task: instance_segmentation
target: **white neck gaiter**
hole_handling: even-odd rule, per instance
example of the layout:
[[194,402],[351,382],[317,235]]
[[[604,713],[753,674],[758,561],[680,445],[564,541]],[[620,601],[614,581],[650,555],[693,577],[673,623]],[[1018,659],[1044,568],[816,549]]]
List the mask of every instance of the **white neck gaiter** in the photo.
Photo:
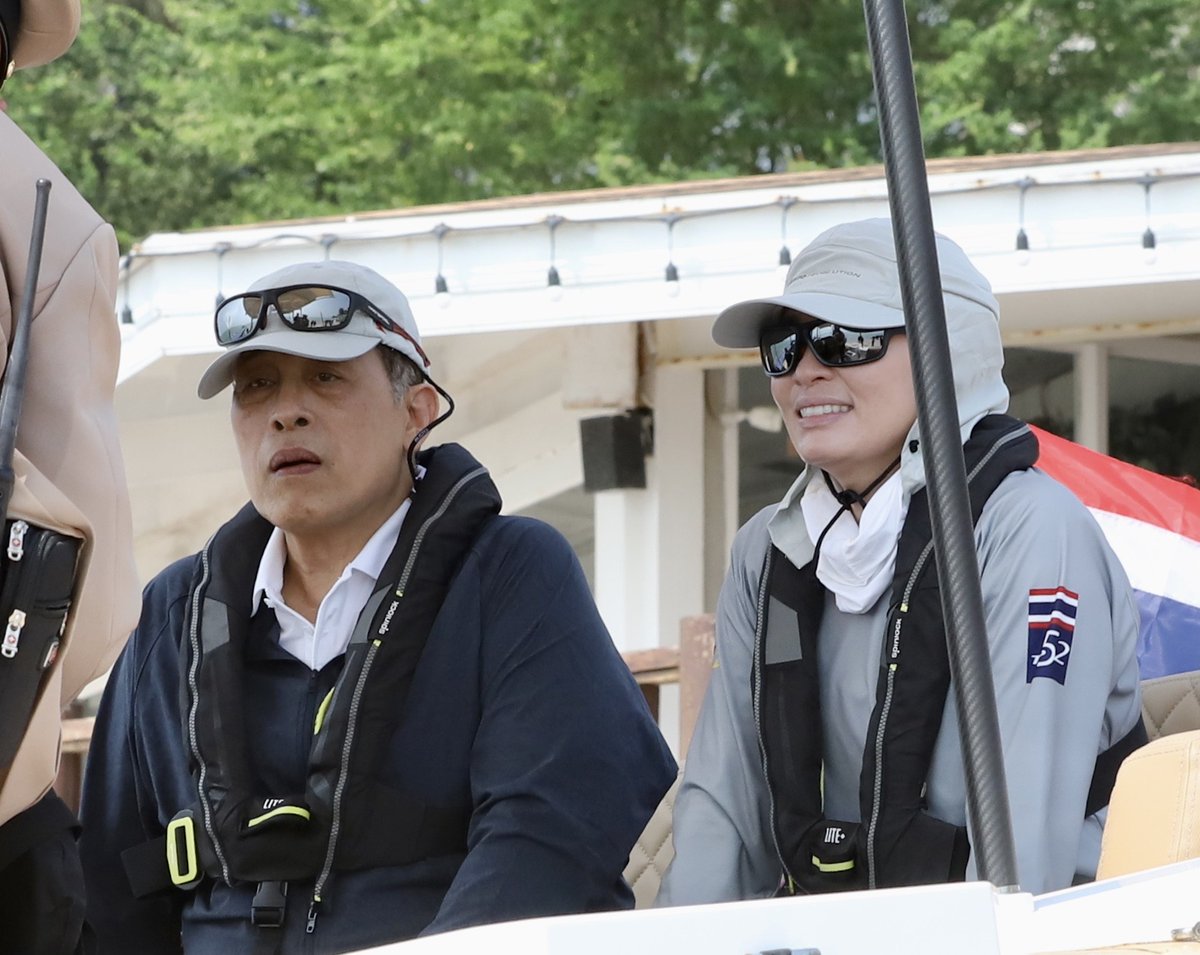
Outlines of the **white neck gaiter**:
[[889,585],[893,577],[899,536],[907,509],[900,474],[899,470],[876,489],[865,507],[858,523],[847,510],[828,526],[842,508],[821,474],[809,481],[800,502],[808,534],[815,545],[825,531],[817,559],[816,574],[821,583],[835,595],[838,609],[847,613],[860,614],[870,609]]

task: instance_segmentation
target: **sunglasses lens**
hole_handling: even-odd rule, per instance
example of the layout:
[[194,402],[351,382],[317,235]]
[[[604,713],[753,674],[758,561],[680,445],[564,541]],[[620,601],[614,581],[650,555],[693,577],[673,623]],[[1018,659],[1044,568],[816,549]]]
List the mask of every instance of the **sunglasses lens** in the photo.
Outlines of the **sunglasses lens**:
[[257,295],[243,295],[227,300],[217,309],[215,321],[217,343],[224,346],[232,345],[244,340],[255,332],[262,305],[262,297]]
[[883,356],[887,345],[887,334],[885,330],[865,330],[845,329],[834,324],[822,323],[811,327],[809,337],[814,353],[823,364],[834,367],[861,364],[875,360]]
[[282,319],[289,327],[299,330],[312,330],[317,331],[343,328],[348,324],[351,316],[351,297],[342,291],[321,287],[291,288],[278,294],[276,306]]
[[760,354],[765,371],[769,376],[776,377],[788,374],[794,369],[799,357],[802,341],[799,329],[792,327],[777,327],[764,330],[760,338]]

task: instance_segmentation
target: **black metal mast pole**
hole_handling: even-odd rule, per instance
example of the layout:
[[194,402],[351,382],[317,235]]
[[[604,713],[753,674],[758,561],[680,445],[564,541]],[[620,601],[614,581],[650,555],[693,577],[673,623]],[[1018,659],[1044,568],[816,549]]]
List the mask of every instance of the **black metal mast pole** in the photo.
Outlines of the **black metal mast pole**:
[[938,573],[966,773],[968,811],[973,837],[972,849],[980,877],[1006,889],[1018,886],[1013,837],[962,447],[907,26],[903,0],[864,0],[891,214],[914,379]]
[[15,480],[13,460],[25,382],[33,310],[43,250],[51,181],[39,178],[36,183],[36,197],[29,251],[21,303],[14,317],[11,332],[11,347],[3,377],[3,386],[0,390],[0,521],[4,520],[13,491]]

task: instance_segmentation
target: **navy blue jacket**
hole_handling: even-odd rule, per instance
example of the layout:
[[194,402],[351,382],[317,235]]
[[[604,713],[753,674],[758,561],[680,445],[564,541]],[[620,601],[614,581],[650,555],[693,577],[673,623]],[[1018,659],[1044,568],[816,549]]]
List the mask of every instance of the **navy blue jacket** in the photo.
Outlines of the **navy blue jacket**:
[[[376,769],[381,779],[429,803],[472,805],[465,855],[441,856],[410,865],[334,873],[314,934],[304,934],[309,885],[290,886],[281,952],[337,952],[486,922],[632,906],[632,896],[621,876],[629,851],[675,774],[675,763],[595,609],[580,567],[567,542],[551,527],[529,519],[499,516],[478,536],[456,577],[423,651],[403,718],[388,746],[389,759]],[[89,919],[105,952],[177,952],[182,941],[190,955],[220,955],[251,950],[257,935],[248,918],[254,886],[228,886],[206,879],[196,891],[142,901],[132,897],[119,857],[122,850],[161,835],[175,812],[197,801],[180,730],[179,653],[184,607],[198,558],[190,556],[167,568],[147,586],[140,623],[113,671],[98,715],[84,785],[82,851],[89,892]],[[316,673],[278,647],[273,611],[263,608],[244,664],[249,753],[264,792],[303,792],[315,709],[337,678],[341,657]]]

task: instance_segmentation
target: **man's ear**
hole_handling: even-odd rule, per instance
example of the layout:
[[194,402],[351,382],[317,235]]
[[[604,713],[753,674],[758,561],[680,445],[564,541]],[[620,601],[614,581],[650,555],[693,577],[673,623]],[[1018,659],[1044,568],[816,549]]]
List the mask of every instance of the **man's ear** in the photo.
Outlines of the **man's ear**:
[[439,407],[439,397],[435,389],[428,383],[424,382],[411,386],[406,390],[404,399],[409,418],[405,441],[406,445],[412,441],[417,434],[429,426],[438,417]]

